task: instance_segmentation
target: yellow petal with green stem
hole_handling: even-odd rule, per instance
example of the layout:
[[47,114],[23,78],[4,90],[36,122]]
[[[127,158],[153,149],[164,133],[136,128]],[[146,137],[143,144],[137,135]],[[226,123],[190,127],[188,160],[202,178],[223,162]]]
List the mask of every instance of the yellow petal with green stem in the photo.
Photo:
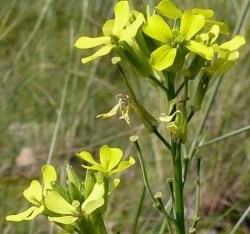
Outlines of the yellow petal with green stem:
[[113,46],[111,45],[107,45],[105,46],[100,49],[95,53],[92,55],[81,59],[81,62],[85,64],[86,63],[91,61],[99,57],[103,56],[107,54],[112,50]]
[[51,186],[51,182],[57,180],[57,175],[54,167],[50,165],[44,165],[41,170],[42,171],[44,184],[43,191],[43,195],[45,195],[47,190],[52,190]]
[[74,223],[78,218],[78,217],[71,216],[69,215],[65,215],[67,216],[57,217],[48,217],[48,220],[53,222],[66,224],[66,225]]
[[161,71],[173,65],[174,61],[176,56],[177,50],[176,48],[173,48],[169,45],[163,45],[154,51],[151,55],[151,63],[154,68],[159,71]]
[[162,15],[171,19],[181,18],[182,14],[182,12],[169,0],[164,0],[162,1],[158,4],[156,8]]
[[122,41],[127,41],[135,37],[139,28],[143,23],[144,22],[144,18],[143,14],[139,13],[141,14],[138,14],[136,20],[128,26],[125,30],[121,31],[120,36],[119,34],[119,39]]
[[180,28],[180,32],[182,36],[184,36],[186,40],[190,40],[193,36],[201,30],[205,23],[205,18],[201,15],[197,15],[193,13],[190,11],[185,11],[182,16]]
[[42,188],[40,182],[36,180],[33,180],[30,185],[26,190],[24,190],[23,194],[26,199],[34,205],[39,205],[42,201],[42,195],[43,197]]
[[68,202],[56,192],[54,191],[50,191],[44,199],[44,202],[47,209],[51,211],[56,213],[69,215],[69,214],[74,216],[76,213],[77,208],[80,204],[79,202],[72,204],[71,204]]
[[211,47],[209,47],[201,43],[191,40],[187,46],[186,47],[191,51],[199,55],[207,60],[212,60],[214,55],[213,48]]
[[111,42],[111,38],[108,36],[104,36],[102,37],[94,37],[96,38],[88,37],[81,37],[75,42],[74,46],[80,49],[87,49],[91,48],[104,44],[110,44]]
[[112,170],[115,166],[117,166],[121,159],[123,155],[123,152],[118,148],[111,148],[106,145],[105,145],[101,147],[100,152],[100,161],[102,166],[108,171]]
[[173,34],[169,26],[168,25],[161,17],[157,15],[154,15],[149,18],[148,19],[147,24],[144,28],[143,30],[145,34],[146,34],[150,37],[162,42],[167,43],[171,43],[173,40]]
[[90,214],[94,211],[100,207],[104,204],[104,197],[103,199],[104,193],[104,184],[100,184],[96,183],[95,184],[92,191],[88,197],[83,203],[81,207],[81,211],[82,210],[84,214]]
[[122,31],[125,25],[129,22],[130,14],[130,10],[128,1],[121,1],[115,4],[114,9],[115,19],[114,24],[112,32],[113,35],[118,36],[120,32],[121,31]]
[[231,51],[235,51],[236,50],[240,47],[246,43],[245,39],[243,39],[245,38],[239,35],[238,35],[236,36],[232,39],[231,40],[220,45],[220,48],[223,49]]

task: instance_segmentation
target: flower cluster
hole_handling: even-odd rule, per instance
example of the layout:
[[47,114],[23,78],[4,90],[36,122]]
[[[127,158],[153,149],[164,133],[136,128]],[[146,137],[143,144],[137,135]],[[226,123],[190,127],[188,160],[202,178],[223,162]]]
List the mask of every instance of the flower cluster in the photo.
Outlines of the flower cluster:
[[82,166],[87,169],[85,181],[81,181],[79,177],[69,164],[66,169],[67,173],[67,187],[66,189],[61,186],[57,180],[57,175],[54,167],[50,165],[42,166],[43,184],[36,180],[32,181],[28,189],[23,192],[24,197],[33,205],[25,211],[15,215],[10,215],[6,217],[6,221],[13,221],[18,222],[24,220],[33,220],[37,215],[42,214],[48,217],[48,220],[56,223],[69,233],[73,233],[75,231],[78,233],[102,233],[101,230],[105,229],[102,219],[102,214],[106,209],[108,197],[112,191],[116,188],[120,181],[119,179],[114,179],[110,187],[110,178],[113,174],[121,172],[127,169],[135,163],[135,161],[131,156],[128,161],[121,161],[123,154],[119,148],[111,148],[106,145],[100,148],[100,164],[95,161],[89,152],[85,151],[77,154],[79,158],[93,165],[91,166]]
[[[156,7],[155,13],[151,15],[148,10],[146,20],[142,13],[130,9],[128,1],[120,1],[115,5],[114,10],[115,19],[109,20],[102,27],[104,36],[94,38],[86,37],[81,37],[75,42],[75,46],[80,49],[89,49],[103,44],[104,46],[92,55],[81,59],[84,64],[96,58],[108,54],[112,49],[123,59],[133,65],[136,59],[148,64],[150,70],[154,69],[158,71],[175,69],[182,70],[184,60],[187,59],[187,55],[193,56],[197,55],[204,60],[203,68],[212,73],[223,73],[232,66],[232,61],[238,60],[238,48],[245,43],[244,37],[237,35],[231,40],[220,45],[217,42],[219,34],[228,34],[228,28],[225,23],[217,21],[209,20],[215,13],[211,10],[200,9],[196,8],[182,12],[169,0],[162,0]],[[140,70],[146,67],[138,66],[138,61],[135,69]],[[168,24],[164,18],[172,21],[172,25]],[[148,37],[154,39],[150,41]]]
[[[147,78],[154,86],[158,87],[165,92],[168,100],[168,115],[164,117],[160,117],[159,120],[168,123],[167,128],[177,141],[179,139],[185,143],[186,133],[186,125],[188,121],[188,116],[192,116],[195,112],[201,109],[202,102],[212,80],[229,70],[239,57],[238,49],[246,43],[244,37],[237,35],[230,40],[222,43],[221,37],[228,34],[228,28],[225,23],[218,21],[212,20],[214,13],[211,9],[202,9],[196,8],[183,11],[179,9],[169,0],[161,0],[153,12],[147,7],[146,14],[130,9],[128,1],[122,0],[114,5],[114,12],[115,18],[106,22],[103,27],[103,32],[104,36],[94,38],[86,37],[81,37],[76,41],[75,46],[80,49],[89,49],[103,44],[104,46],[92,55],[82,59],[83,64],[104,55],[113,50],[118,57],[112,59],[113,63],[118,67],[121,73],[129,92],[126,99],[120,99],[118,103],[110,112],[97,116],[107,118],[112,116],[120,111],[121,115],[120,119],[124,119],[131,126],[131,121],[129,117],[129,112],[134,111],[144,125],[150,132],[157,127],[158,122],[137,100],[128,80],[122,69],[120,64],[124,62],[128,64],[134,70],[136,75]],[[189,83],[196,79],[198,84],[192,94],[188,92]],[[174,101],[175,108],[171,108]]]

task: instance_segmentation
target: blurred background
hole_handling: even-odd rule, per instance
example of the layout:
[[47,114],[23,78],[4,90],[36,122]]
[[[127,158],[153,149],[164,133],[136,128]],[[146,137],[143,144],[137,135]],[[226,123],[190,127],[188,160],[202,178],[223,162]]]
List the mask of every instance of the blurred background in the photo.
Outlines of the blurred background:
[[[40,178],[40,167],[47,162],[56,165],[61,181],[65,178],[65,165],[69,163],[75,166],[83,176],[85,174],[75,156],[76,151],[87,150],[97,155],[101,145],[106,144],[110,146],[123,148],[126,157],[136,154],[134,147],[129,141],[129,135],[138,134],[141,140],[150,180],[154,191],[162,191],[166,202],[169,195],[166,178],[171,172],[169,158],[161,144],[154,136],[148,134],[135,118],[131,128],[116,117],[105,120],[95,118],[99,114],[109,111],[117,102],[116,95],[125,92],[121,78],[110,62],[111,55],[84,65],[79,61],[86,53],[73,47],[74,41],[82,35],[95,36],[101,35],[101,27],[107,19],[113,18],[113,6],[116,1],[106,0],[43,0],[38,1],[28,0],[0,0],[0,177],[0,233],[8,234],[45,233],[58,233],[57,229],[42,217],[30,222],[12,223],[4,221],[6,215],[20,212],[29,206],[23,197],[22,191],[28,187],[31,180]],[[200,233],[228,233],[246,210],[250,202],[250,132],[248,131],[214,144],[204,147],[197,152],[202,158],[202,192]],[[224,77],[213,106],[205,124],[204,139],[209,140],[250,124],[250,65],[250,46],[248,42],[241,51],[240,59],[230,72]],[[143,194],[143,185],[139,163],[122,175],[122,181],[113,198],[106,218],[109,229],[120,226],[123,233],[131,233],[138,204]],[[174,2],[182,9],[198,7],[214,9],[215,13],[214,19],[228,23],[231,33],[233,32],[245,1],[241,0],[187,0],[183,1],[175,0]],[[139,98],[152,113],[160,108],[164,112],[166,103],[158,101],[160,93],[143,80],[134,79],[133,85]],[[149,198],[145,195],[142,212],[136,233],[152,233],[152,230],[157,230],[158,213],[152,208]],[[193,182],[195,173],[191,166],[186,189],[187,216],[192,220],[195,188]],[[143,11],[148,3],[152,7],[159,1],[149,0],[131,0],[131,6]],[[250,41],[249,13],[239,33]],[[238,229],[237,233],[250,233],[250,214]],[[192,122],[190,134],[191,141],[202,116],[199,112]],[[192,142],[187,143],[189,149]],[[160,131],[164,131],[163,125]]]

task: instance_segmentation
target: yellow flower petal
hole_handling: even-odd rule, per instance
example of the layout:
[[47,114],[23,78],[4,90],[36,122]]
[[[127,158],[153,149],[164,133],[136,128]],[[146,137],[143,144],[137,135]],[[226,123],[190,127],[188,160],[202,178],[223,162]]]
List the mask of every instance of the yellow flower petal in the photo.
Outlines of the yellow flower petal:
[[200,15],[204,16],[205,19],[211,18],[214,14],[214,11],[210,9],[205,9],[195,8],[191,10],[192,12],[198,15]]
[[107,171],[111,171],[115,166],[117,166],[121,159],[123,155],[123,152],[118,148],[111,148],[106,145],[105,145],[101,147],[100,152],[100,160],[101,164]]
[[193,13],[190,11],[185,11],[182,16],[181,24],[180,28],[180,32],[182,36],[184,36],[186,40],[190,40],[195,34],[201,30],[205,23],[205,18],[201,15],[197,15]]
[[19,222],[25,220],[30,220],[34,218],[39,214],[43,212],[44,208],[43,206],[42,206],[38,208],[34,206],[31,207],[23,212],[15,215],[10,215],[6,217],[6,220],[9,221]]
[[153,38],[162,42],[167,43],[171,43],[173,40],[173,34],[170,28],[166,22],[159,16],[157,15],[153,15],[148,19],[147,24],[143,29],[144,33]]
[[105,44],[111,43],[111,38],[108,36],[104,36],[102,37],[97,37],[93,38],[89,37],[81,37],[75,42],[74,46],[80,49],[87,49],[95,47],[100,45]]
[[111,36],[114,25],[115,20],[110,20],[106,21],[102,28],[103,34],[106,36]]
[[238,35],[236,36],[232,39],[231,40],[220,45],[220,48],[223,49],[231,51],[235,51],[236,50],[240,47],[246,43],[245,39],[243,39],[245,38],[239,35]]
[[82,151],[82,152],[76,154],[79,158],[89,163],[94,165],[97,164],[98,164],[93,158],[91,154],[90,153],[86,151]]
[[77,205],[72,205],[69,203],[55,191],[50,191],[44,199],[44,202],[47,209],[51,211],[56,213],[70,215],[68,214],[74,215],[76,214],[77,206],[81,205],[80,204],[78,201]]
[[172,48],[170,45],[166,44],[167,45],[164,45],[155,50],[151,55],[151,63],[154,68],[159,71],[161,71],[173,65],[174,61],[176,56],[177,50],[176,48]]
[[97,58],[105,55],[109,53],[113,47],[111,44],[109,45],[107,45],[98,50],[97,52],[92,55],[81,59],[82,63],[84,63],[84,64],[93,60]]
[[209,47],[201,43],[191,40],[187,46],[186,47],[191,51],[199,55],[207,60],[212,60],[214,55],[214,52],[212,47]]
[[130,10],[128,1],[121,1],[117,3],[116,4],[114,7],[115,20],[112,32],[113,35],[118,36],[121,30],[122,31],[124,27],[128,22],[130,17]]
[[144,22],[144,18],[143,14],[138,14],[138,15],[135,21],[128,26],[125,30],[121,31],[120,35],[119,36],[120,41],[128,41],[136,36],[136,34],[139,28],[143,23]]
[[48,190],[52,190],[51,186],[51,182],[57,180],[57,175],[54,167],[50,165],[44,165],[41,170],[42,171],[44,184],[43,191],[43,195],[45,195],[47,191]]
[[162,15],[171,19],[181,18],[182,12],[169,0],[164,0],[162,1],[158,4],[156,8]]
[[104,204],[104,198],[103,200],[104,192],[104,184],[100,184],[96,183],[95,184],[92,191],[88,197],[83,203],[81,207],[81,208],[84,213],[84,214],[88,214],[92,213],[92,212],[100,207]]
[[34,205],[39,205],[42,201],[42,188],[40,182],[36,180],[33,180],[30,185],[26,190],[24,190],[23,194],[26,199]]
[[66,224],[66,225],[74,223],[78,218],[79,217],[76,217],[68,215],[69,216],[55,217],[48,217],[48,220],[54,222]]

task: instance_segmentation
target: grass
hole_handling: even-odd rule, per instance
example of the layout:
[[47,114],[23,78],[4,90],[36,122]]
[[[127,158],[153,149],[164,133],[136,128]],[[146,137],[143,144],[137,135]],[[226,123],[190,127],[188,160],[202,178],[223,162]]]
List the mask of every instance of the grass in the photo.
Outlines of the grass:
[[[123,147],[127,155],[136,153],[128,138],[132,134],[140,134],[142,142],[146,145],[152,145],[152,148],[143,148],[150,181],[154,181],[154,192],[162,190],[168,195],[167,186],[163,178],[170,174],[170,168],[162,168],[162,165],[168,165],[168,160],[158,140],[148,135],[139,124],[130,128],[115,118],[107,120],[95,119],[96,115],[107,111],[116,103],[115,95],[124,91],[119,74],[110,64],[110,57],[85,65],[80,63],[82,53],[73,47],[73,43],[80,35],[100,35],[101,26],[112,14],[112,1],[65,1],[48,1],[13,0],[0,2],[0,55],[1,59],[0,70],[0,197],[3,202],[0,214],[0,233],[56,233],[56,231],[42,219],[34,222],[26,222],[18,224],[4,222],[6,214],[16,212],[25,206],[21,193],[28,185],[31,178],[40,176],[39,166],[49,161],[58,166],[63,181],[64,174],[63,165],[69,162],[78,165],[74,154],[84,148],[95,153],[101,144]],[[202,221],[201,226],[204,233],[217,229],[219,233],[229,233],[233,227],[249,206],[250,194],[249,166],[250,154],[249,131],[202,148],[197,152],[202,158]],[[218,91],[210,113],[206,121],[202,137],[206,141],[243,127],[249,125],[250,104],[249,53],[249,42],[240,53],[241,58],[230,72],[226,74]],[[137,208],[134,204],[140,201],[143,189],[140,169],[138,165],[122,176],[122,183],[111,205],[112,210],[107,216],[110,228],[121,225],[124,233],[132,233],[132,228]],[[244,1],[205,1],[186,0],[182,5],[180,0],[175,2],[184,9],[188,7],[203,7],[215,9],[217,20],[227,21],[232,32],[236,26]],[[143,209],[139,222],[140,229],[136,233],[150,233],[155,226],[158,215],[151,207],[147,194],[142,205]],[[28,147],[34,152],[37,168],[34,174],[29,175],[30,165],[22,170],[15,160],[24,147]],[[155,101],[159,94],[142,80],[133,82],[134,87],[143,86],[139,93],[140,100],[146,100],[144,104],[154,111]],[[190,186],[187,189],[187,208],[190,219],[192,218],[193,196],[194,187]],[[250,218],[248,214],[236,233],[248,233]],[[248,25],[249,15],[240,32],[249,41],[250,33]],[[155,1],[131,1],[140,8],[148,3],[153,6]],[[193,131],[195,131],[202,115],[200,112],[193,125]],[[191,173],[188,180],[193,181],[195,174]],[[164,111],[165,103],[157,103]],[[194,134],[191,130],[190,135]]]

